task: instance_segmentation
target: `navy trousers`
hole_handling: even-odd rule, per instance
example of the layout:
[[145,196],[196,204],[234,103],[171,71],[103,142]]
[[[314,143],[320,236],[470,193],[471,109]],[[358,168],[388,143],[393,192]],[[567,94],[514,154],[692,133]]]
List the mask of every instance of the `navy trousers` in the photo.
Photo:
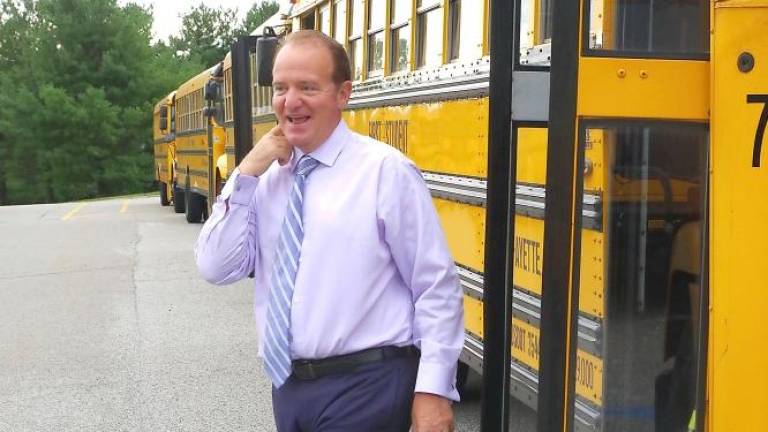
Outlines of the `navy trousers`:
[[415,357],[389,359],[365,365],[350,373],[326,376],[313,380],[300,380],[291,375],[280,389],[272,388],[273,407],[276,424],[279,432],[408,432],[411,420],[411,409],[419,359]]

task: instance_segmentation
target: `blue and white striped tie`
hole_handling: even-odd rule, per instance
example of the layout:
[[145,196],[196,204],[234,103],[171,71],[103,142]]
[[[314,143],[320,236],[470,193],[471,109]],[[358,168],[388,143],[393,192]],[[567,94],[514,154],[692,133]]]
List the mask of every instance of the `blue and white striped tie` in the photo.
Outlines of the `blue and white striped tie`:
[[280,388],[291,374],[290,344],[291,340],[290,328],[291,314],[291,306],[303,235],[302,209],[304,188],[307,176],[317,167],[318,161],[305,154],[296,165],[294,183],[290,194],[277,248],[271,279],[271,287],[267,317],[265,347],[265,363],[267,372],[276,388]]

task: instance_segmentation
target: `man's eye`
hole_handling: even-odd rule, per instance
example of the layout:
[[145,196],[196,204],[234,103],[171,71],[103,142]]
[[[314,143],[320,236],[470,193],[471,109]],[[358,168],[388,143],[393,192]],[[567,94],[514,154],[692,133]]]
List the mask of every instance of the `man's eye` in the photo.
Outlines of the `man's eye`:
[[305,92],[312,93],[317,91],[318,89],[316,86],[312,85],[305,85],[302,87],[302,91]]
[[281,94],[285,92],[285,87],[279,86],[273,86],[274,93]]

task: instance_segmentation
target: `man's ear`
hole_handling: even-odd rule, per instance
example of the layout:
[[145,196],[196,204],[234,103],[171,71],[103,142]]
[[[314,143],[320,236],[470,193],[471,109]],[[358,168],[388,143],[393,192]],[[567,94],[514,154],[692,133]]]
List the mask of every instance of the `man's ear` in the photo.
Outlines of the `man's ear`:
[[337,98],[339,109],[344,109],[347,105],[350,98],[352,89],[352,85],[350,81],[344,81],[340,86],[337,94]]

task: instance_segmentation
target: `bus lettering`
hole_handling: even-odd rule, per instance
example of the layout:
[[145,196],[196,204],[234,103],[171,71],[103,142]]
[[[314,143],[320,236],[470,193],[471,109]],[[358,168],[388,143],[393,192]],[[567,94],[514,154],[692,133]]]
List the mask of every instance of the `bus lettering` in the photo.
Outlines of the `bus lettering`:
[[408,146],[408,120],[396,120],[388,121],[369,121],[369,136],[375,139],[386,143],[400,150],[403,154],[407,154]]
[[514,253],[514,266],[520,269],[541,276],[541,264],[542,260],[541,253],[541,246],[540,242],[532,240],[519,236],[515,236]]

